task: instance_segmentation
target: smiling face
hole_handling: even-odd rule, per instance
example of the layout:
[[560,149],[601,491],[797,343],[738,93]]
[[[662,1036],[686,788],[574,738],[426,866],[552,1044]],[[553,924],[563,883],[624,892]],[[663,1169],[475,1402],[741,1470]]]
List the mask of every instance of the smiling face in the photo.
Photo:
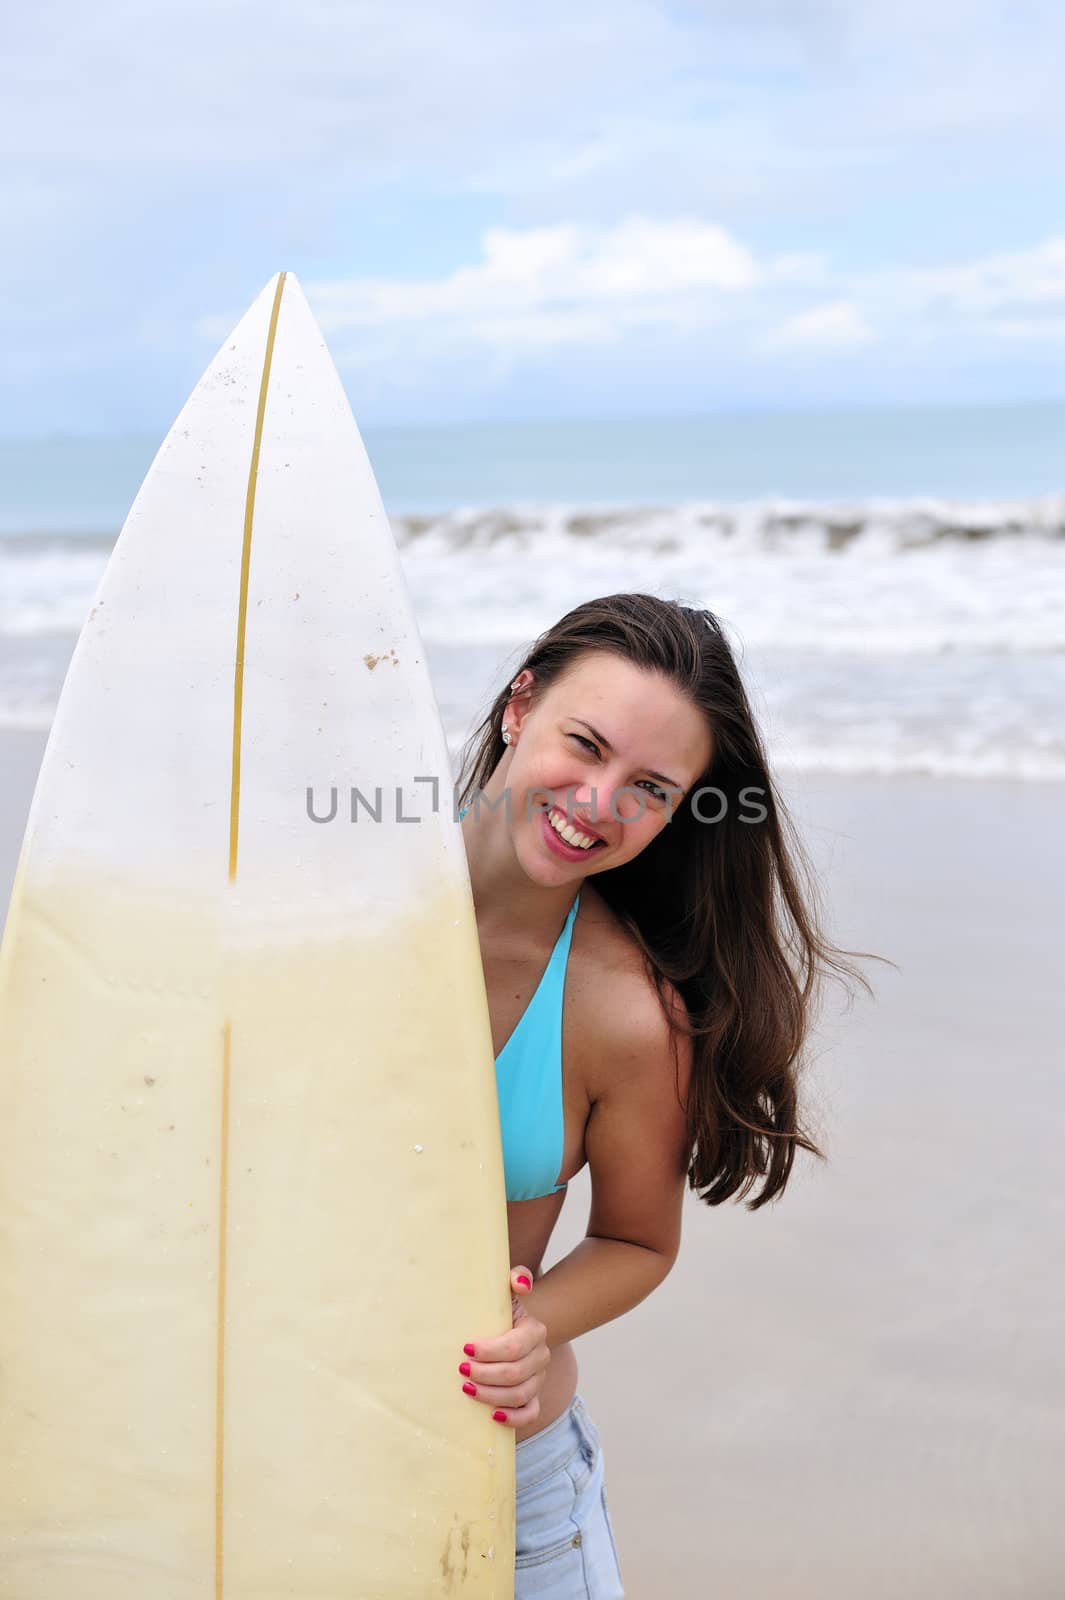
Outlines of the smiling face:
[[503,721],[513,735],[504,778],[511,795],[511,839],[520,863],[533,882],[556,884],[616,867],[638,855],[661,832],[687,792],[709,766],[713,741],[704,715],[668,677],[638,667],[608,651],[586,651],[544,691],[536,692],[531,672],[522,672]]

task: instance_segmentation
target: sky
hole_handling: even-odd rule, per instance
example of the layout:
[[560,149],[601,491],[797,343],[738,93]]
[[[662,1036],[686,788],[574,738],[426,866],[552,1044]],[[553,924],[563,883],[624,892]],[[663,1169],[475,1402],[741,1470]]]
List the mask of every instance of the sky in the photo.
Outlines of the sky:
[[371,425],[910,403],[992,402],[1065,397],[1065,8],[1048,0],[690,0],[543,0],[535,7],[496,0],[140,0],[38,0],[6,15],[0,42],[0,435],[155,433],[168,425],[225,335],[276,269],[296,272],[320,321],[360,422]]

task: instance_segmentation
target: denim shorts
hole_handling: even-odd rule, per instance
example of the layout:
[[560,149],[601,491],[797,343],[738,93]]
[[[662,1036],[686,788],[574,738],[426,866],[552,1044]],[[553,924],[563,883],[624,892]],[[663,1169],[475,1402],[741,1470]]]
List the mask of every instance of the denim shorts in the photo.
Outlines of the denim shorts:
[[604,1466],[599,1434],[578,1393],[560,1418],[516,1445],[516,1533],[515,1600],[623,1600],[622,1581],[604,1485]]

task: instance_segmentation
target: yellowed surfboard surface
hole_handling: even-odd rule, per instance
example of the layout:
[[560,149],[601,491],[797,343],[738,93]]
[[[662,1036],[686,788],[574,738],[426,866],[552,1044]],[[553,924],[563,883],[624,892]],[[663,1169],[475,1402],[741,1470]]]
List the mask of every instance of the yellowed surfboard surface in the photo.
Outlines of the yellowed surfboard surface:
[[490,1034],[464,851],[452,810],[448,759],[417,633],[378,492],[340,383],[297,282],[283,273],[268,286],[223,346],[166,439],[125,524],[71,663],[34,796],[0,954],[0,1600],[502,1600],[513,1595],[513,1434],[461,1393],[462,1343],[510,1325],[504,1189]]

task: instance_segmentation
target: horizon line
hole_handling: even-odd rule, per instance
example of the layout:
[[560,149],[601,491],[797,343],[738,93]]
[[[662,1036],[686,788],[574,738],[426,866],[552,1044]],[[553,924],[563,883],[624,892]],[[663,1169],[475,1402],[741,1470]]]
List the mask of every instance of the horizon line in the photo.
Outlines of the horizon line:
[[[1018,397],[994,400],[868,400],[790,405],[741,405],[700,410],[633,412],[593,412],[556,416],[537,415],[506,417],[473,416],[466,418],[362,421],[356,418],[361,433],[432,431],[441,432],[469,429],[552,428],[598,424],[648,424],[681,423],[744,418],[838,416],[842,414],[984,412],[1065,408],[1065,394],[1057,397]],[[0,446],[66,442],[141,441],[159,438],[157,427],[140,430],[74,431],[68,428],[18,433],[0,430]]]

